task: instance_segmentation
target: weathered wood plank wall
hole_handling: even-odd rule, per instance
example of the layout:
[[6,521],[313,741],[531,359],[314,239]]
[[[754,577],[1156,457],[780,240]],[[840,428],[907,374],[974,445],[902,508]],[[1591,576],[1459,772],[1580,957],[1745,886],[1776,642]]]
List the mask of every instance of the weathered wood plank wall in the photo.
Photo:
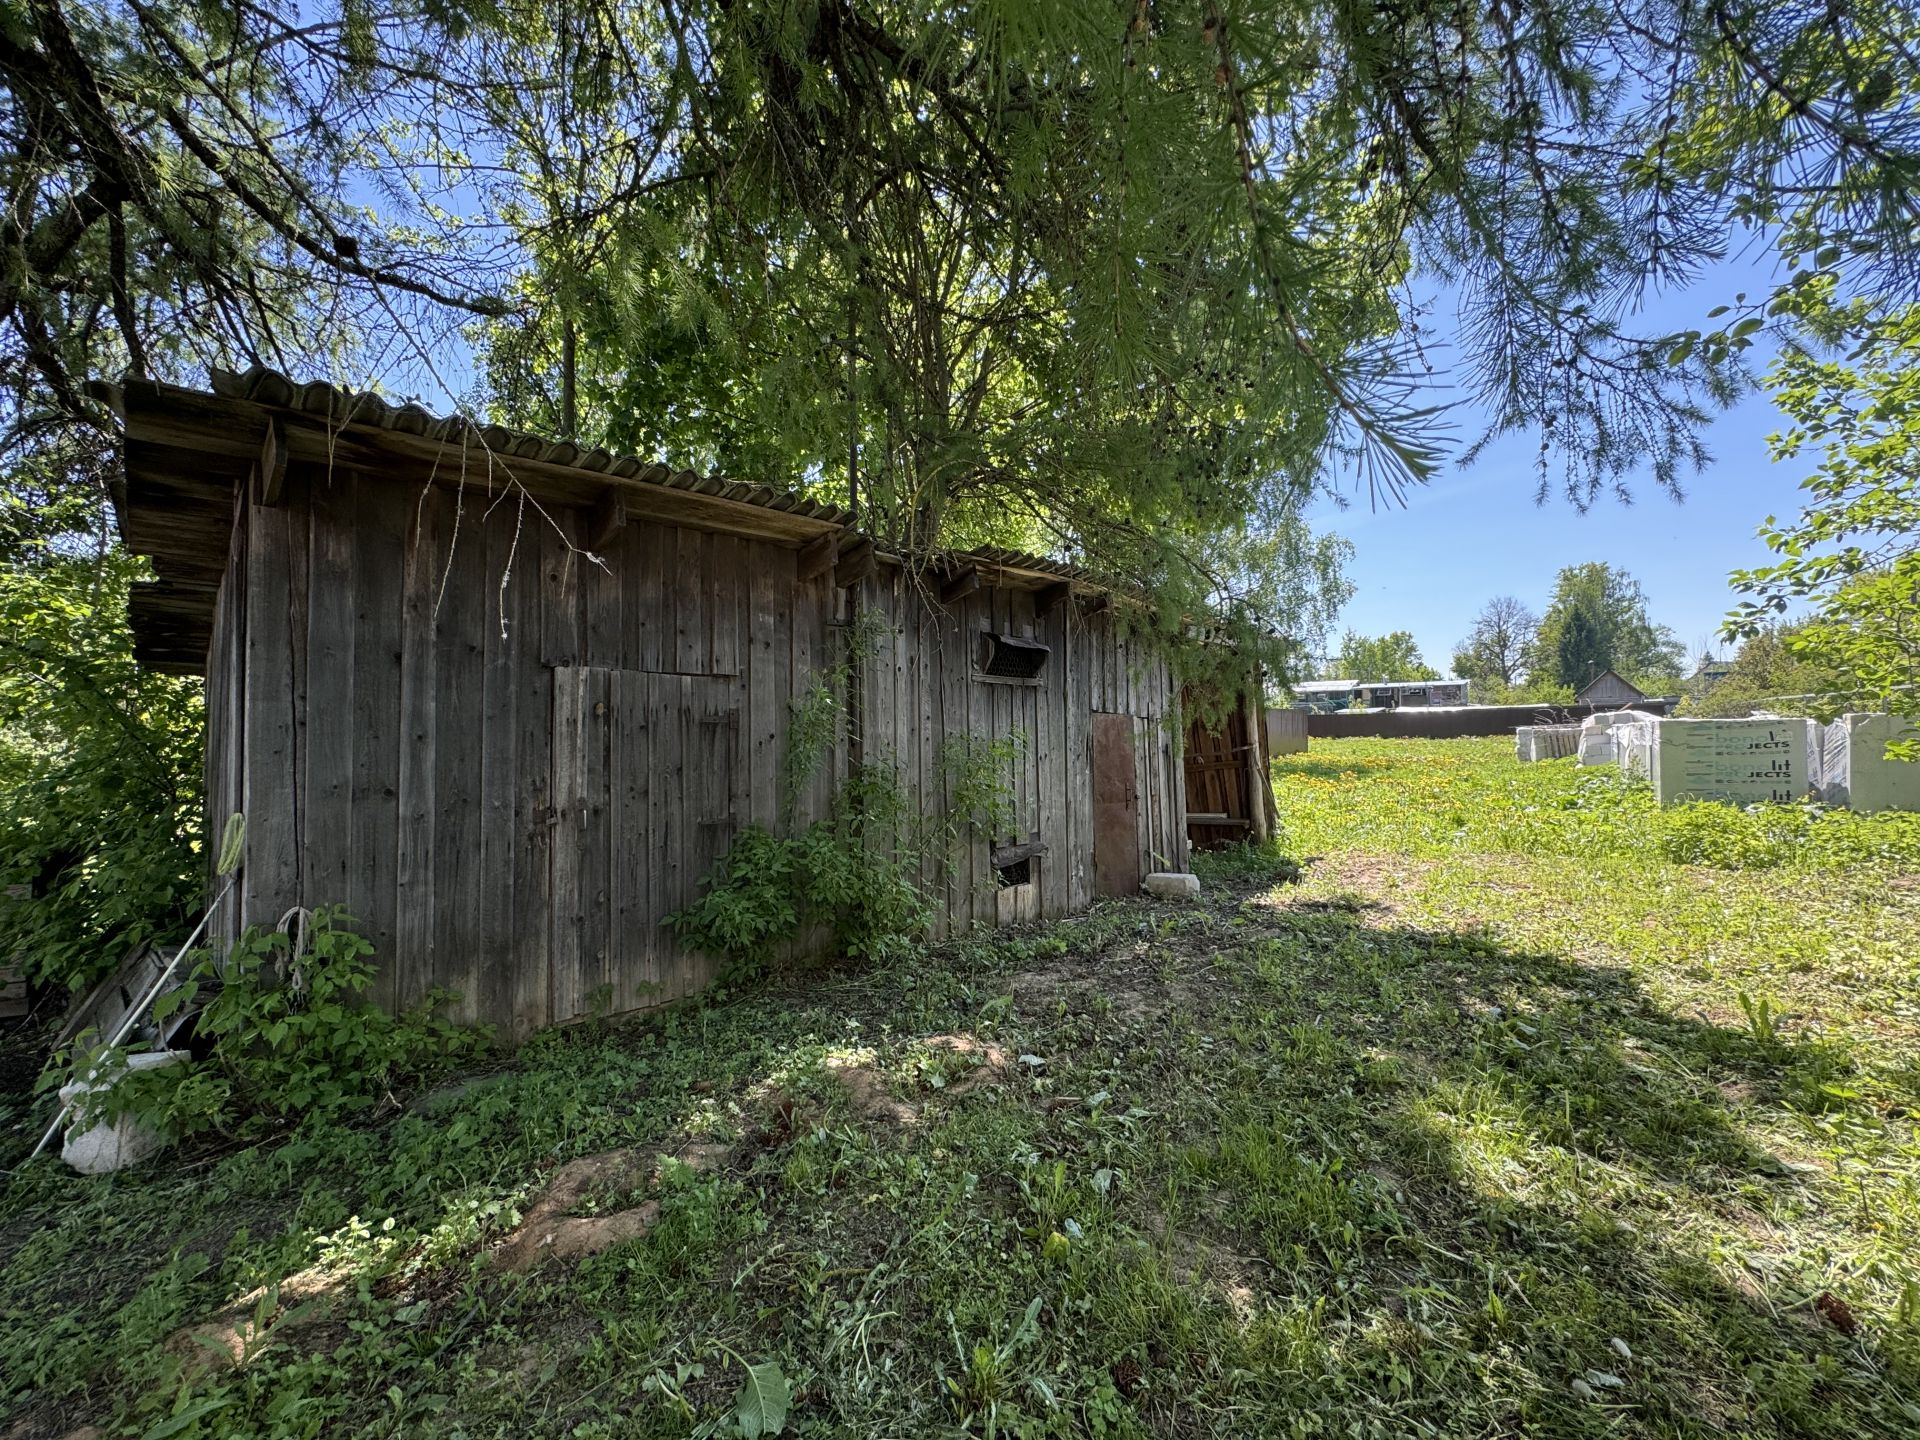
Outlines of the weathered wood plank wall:
[[[1039,616],[1035,590],[987,585],[946,603],[908,573],[889,568],[867,586],[865,601],[885,619],[886,628],[864,667],[868,706],[867,763],[891,765],[916,812],[943,817],[953,811],[951,747],[1018,737],[1021,754],[1011,773],[1015,822],[1009,834],[990,837],[993,845],[1038,840],[1047,847],[1028,884],[1002,888],[991,865],[989,837],[968,833],[950,866],[929,858],[922,882],[948,898],[940,932],[1059,916],[1085,908],[1092,901],[1092,712],[1109,710],[1132,717],[1139,807],[1139,874],[1185,866],[1187,853],[1171,679],[1164,660],[1140,642],[1124,637],[1110,613],[1089,616],[1069,600]],[[986,681],[976,674],[982,636],[987,631],[1041,641],[1053,652],[1034,683]]]
[[[273,924],[290,905],[346,904],[381,956],[380,1002],[406,1006],[437,987],[459,992],[458,1017],[490,1020],[513,1035],[603,1009],[619,1011],[688,995],[711,979],[711,964],[677,949],[659,922],[687,902],[743,824],[783,824],[782,772],[792,706],[844,653],[851,607],[828,573],[802,582],[786,545],[653,523],[611,526],[596,557],[585,553],[601,518],[586,508],[537,507],[497,488],[405,485],[376,472],[293,464],[278,505],[241,499],[209,657],[207,789],[213,823],[244,810],[250,831],[242,899],[224,925]],[[1071,913],[1092,899],[1091,731],[1095,710],[1132,716],[1140,803],[1140,872],[1185,865],[1184,810],[1172,720],[1175,699],[1164,662],[1070,599],[1039,612],[1034,591],[989,583],[945,606],[897,567],[884,566],[857,591],[885,628],[862,665],[868,762],[893,766],[917,816],[943,817],[954,805],[951,745],[1020,735],[1013,832],[992,840],[1045,843],[1030,884],[999,886],[987,837],[969,834],[949,866],[930,856],[920,878],[943,902],[942,931]],[[976,674],[983,631],[1038,638],[1054,652],[1036,684],[986,683]],[[847,746],[835,744],[800,797],[795,824],[823,816],[848,770]]]

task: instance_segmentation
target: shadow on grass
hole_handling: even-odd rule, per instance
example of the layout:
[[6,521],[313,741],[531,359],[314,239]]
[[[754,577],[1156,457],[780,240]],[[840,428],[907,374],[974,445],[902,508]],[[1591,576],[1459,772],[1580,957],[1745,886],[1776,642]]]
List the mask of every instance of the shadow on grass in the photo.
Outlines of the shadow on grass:
[[[1295,1317],[1289,1364],[1311,1380],[1273,1397],[1276,1419],[1308,1407],[1331,1426],[1359,1411],[1429,1433],[1904,1435],[1915,1433],[1920,1334],[1894,1303],[1913,1261],[1887,1263],[1885,1229],[1912,1228],[1912,1188],[1889,1182],[1884,1217],[1846,1211],[1841,1190],[1793,1147],[1809,1116],[1848,1118],[1852,1062],[1835,1047],[1714,1025],[1668,1011],[1625,970],[1509,951],[1477,937],[1381,924],[1372,914],[1305,903],[1274,908],[1264,934],[1241,949],[1240,980],[1225,1011],[1259,1030],[1275,1058],[1260,1089],[1239,1089],[1187,1146],[1186,1170],[1216,1194],[1182,1221],[1265,1263],[1275,1313]],[[1317,1315],[1312,1344],[1300,1345],[1300,1315]],[[1850,1116],[1871,1134],[1879,1120],[1862,1105]]]
[[[326,1433],[682,1435],[727,1413],[741,1358],[777,1360],[796,1385],[795,1418],[823,1433],[1102,1435],[1911,1435],[1915,1342],[1886,1299],[1898,1283],[1899,1185],[1865,1178],[1854,1203],[1791,1147],[1807,1119],[1861,1120],[1838,1052],[1673,1014],[1624,970],[1511,951],[1478,936],[1406,927],[1378,902],[1293,903],[1285,890],[1254,903],[1216,891],[1202,907],[1115,904],[1070,927],[957,946],[916,966],[763,993],[618,1029],[551,1037],[523,1054],[516,1076],[439,1112],[239,1157],[220,1172],[224,1205],[255,1192],[246,1270],[220,1263],[232,1234],[196,1208],[196,1175],[160,1167],[103,1187],[51,1180],[9,1214],[9,1258],[41,1233],[114,1238],[106,1289],[45,1306],[9,1288],[6,1320],[60,1341],[18,1351],[76,1367],[34,1418],[78,1424],[113,1412],[150,1425],[170,1406],[219,1405],[193,1434],[273,1433],[274,1406],[326,1419]],[[658,1145],[676,1126],[725,1126],[750,1096],[776,1086],[793,1102],[781,1135],[746,1148],[735,1171],[689,1185],[671,1223],[629,1246],[521,1281],[477,1273],[460,1216],[504,1200],[559,1160],[615,1144]],[[246,1377],[188,1379],[143,1350],[221,1295],[308,1263],[317,1237],[393,1213],[417,1236],[449,1224],[455,1237],[424,1300],[372,1286],[351,1333],[326,1354],[274,1353]],[[891,1129],[863,1121],[821,1066],[832,1046],[859,1046],[919,1115]],[[987,1034],[1018,1062],[1003,1080],[962,1092],[933,1080],[915,1036]],[[1815,1309],[1830,1288],[1849,1309]]]

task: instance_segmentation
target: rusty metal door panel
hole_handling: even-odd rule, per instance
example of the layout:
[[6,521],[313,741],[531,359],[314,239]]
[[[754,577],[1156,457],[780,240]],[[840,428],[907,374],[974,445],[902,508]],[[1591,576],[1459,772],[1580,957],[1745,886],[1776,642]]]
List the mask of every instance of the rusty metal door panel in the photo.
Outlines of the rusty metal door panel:
[[1128,714],[1093,712],[1093,745],[1094,875],[1096,892],[1103,896],[1125,896],[1137,892],[1140,884],[1139,806],[1135,764],[1134,717]]

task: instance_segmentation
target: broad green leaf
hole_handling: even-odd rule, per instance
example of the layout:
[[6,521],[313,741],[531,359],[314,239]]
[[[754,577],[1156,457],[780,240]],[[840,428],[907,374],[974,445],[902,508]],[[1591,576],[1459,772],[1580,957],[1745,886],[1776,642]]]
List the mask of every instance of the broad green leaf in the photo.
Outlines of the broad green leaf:
[[736,1401],[734,1414],[745,1440],[759,1440],[762,1436],[778,1435],[784,1430],[791,1400],[789,1383],[777,1362],[766,1361],[746,1367],[746,1376]]

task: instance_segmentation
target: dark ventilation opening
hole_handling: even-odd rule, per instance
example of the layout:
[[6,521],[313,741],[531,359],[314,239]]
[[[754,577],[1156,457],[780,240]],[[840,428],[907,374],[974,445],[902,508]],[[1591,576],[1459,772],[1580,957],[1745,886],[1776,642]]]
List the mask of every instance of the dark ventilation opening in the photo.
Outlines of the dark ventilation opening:
[[1025,843],[1017,844],[1010,843],[996,848],[989,855],[1000,888],[1009,888],[1033,883],[1033,860],[1046,853],[1046,846],[1036,836]]
[[1048,645],[1029,639],[988,632],[983,635],[982,675],[998,678],[1029,680],[1036,678],[1048,660],[1051,650]]

